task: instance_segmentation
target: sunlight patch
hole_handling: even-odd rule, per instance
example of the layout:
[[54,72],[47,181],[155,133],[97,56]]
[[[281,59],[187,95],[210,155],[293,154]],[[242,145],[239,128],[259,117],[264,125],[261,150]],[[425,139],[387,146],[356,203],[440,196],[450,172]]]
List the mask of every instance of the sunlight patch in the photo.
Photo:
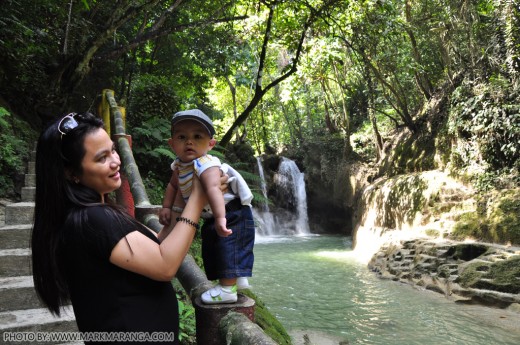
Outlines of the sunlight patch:
[[314,253],[314,257],[329,259],[341,261],[352,258],[352,252],[350,251],[321,251]]

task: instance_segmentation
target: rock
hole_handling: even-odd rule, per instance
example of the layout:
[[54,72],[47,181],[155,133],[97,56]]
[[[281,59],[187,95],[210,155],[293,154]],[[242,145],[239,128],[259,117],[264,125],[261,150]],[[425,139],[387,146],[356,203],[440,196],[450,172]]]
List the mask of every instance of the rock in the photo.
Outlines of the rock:
[[[451,300],[460,303],[469,303],[508,309],[520,313],[520,254],[520,248],[490,244],[477,243],[473,244],[450,241],[437,242],[419,239],[403,241],[399,244],[383,246],[381,250],[374,254],[368,265],[370,269],[383,279],[391,279],[443,294]],[[412,260],[402,260],[404,247],[413,256]]]

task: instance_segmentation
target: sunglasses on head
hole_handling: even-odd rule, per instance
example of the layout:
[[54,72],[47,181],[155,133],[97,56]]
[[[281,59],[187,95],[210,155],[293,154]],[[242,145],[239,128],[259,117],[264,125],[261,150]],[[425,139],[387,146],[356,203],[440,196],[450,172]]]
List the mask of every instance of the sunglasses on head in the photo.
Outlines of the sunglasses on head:
[[61,138],[79,125],[75,118],[74,117],[79,115],[78,113],[72,112],[74,113],[70,113],[62,118],[59,123],[58,126],[58,130],[61,134]]

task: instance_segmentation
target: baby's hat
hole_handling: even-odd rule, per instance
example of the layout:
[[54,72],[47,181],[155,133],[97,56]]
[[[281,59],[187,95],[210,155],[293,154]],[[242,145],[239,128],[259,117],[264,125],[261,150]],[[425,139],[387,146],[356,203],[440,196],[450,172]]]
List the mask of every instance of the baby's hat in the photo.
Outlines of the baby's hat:
[[193,120],[198,122],[202,124],[208,131],[212,138],[215,134],[215,130],[212,122],[210,118],[199,109],[191,109],[189,110],[181,111],[174,114],[171,121],[171,125],[172,127],[179,122],[186,120]]

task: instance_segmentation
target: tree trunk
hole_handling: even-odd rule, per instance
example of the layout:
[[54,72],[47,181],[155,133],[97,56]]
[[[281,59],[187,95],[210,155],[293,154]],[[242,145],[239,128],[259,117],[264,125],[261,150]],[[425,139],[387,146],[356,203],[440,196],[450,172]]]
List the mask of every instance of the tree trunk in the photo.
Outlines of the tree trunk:
[[382,157],[383,142],[382,138],[378,129],[377,122],[375,114],[375,90],[369,67],[366,62],[363,69],[364,71],[364,77],[366,81],[368,89],[368,103],[369,103],[367,111],[372,126],[373,132],[373,140],[376,151],[377,161]]
[[507,69],[513,80],[516,83],[520,81],[520,20],[520,7],[515,7],[515,1],[505,0],[495,0],[496,12],[496,17],[499,22],[499,30],[502,32],[503,42],[505,50],[505,61]]
[[[421,55],[418,48],[415,36],[412,30],[409,28],[414,26],[411,19],[411,13],[410,2],[411,1],[407,0],[405,5],[406,7],[406,19],[409,26],[405,26],[405,30],[410,40],[412,48],[412,56],[416,62],[418,66],[423,66]],[[432,97],[433,87],[427,75],[427,73],[415,70],[414,73],[417,86],[421,90],[427,101]]]

